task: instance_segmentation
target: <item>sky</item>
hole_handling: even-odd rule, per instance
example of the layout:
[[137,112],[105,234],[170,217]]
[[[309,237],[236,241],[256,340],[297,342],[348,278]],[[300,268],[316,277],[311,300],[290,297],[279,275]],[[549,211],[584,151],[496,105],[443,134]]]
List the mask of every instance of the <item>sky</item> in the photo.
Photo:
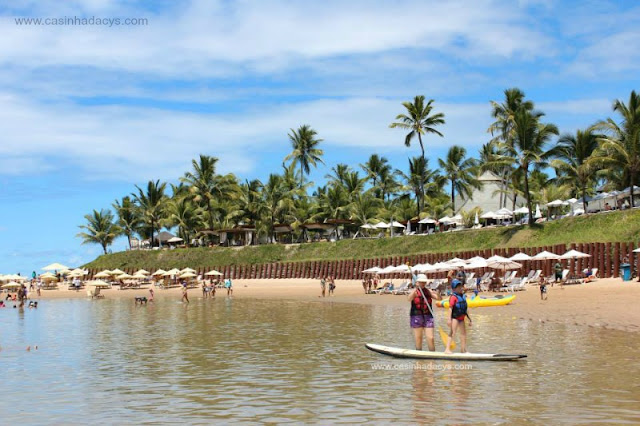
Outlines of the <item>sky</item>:
[[[146,2],[97,0],[57,2],[26,0],[0,3],[0,197],[0,273],[29,273],[55,261],[75,268],[102,253],[99,246],[83,245],[77,236],[84,215],[105,208],[153,178],[175,183],[200,153],[219,157],[219,173],[233,172],[241,179],[266,179],[271,172],[280,172],[283,159],[291,150],[287,134],[304,123],[312,126],[321,138],[325,164],[312,172],[310,178],[320,185],[335,163],[344,162],[356,168],[375,152],[388,158],[394,167],[406,170],[408,157],[420,154],[418,144],[405,148],[403,131],[387,127],[403,109],[401,103],[421,94],[434,101],[435,111],[445,113],[444,137],[429,136],[424,140],[432,168],[453,144],[464,146],[472,157],[489,138],[490,100],[502,101],[505,88],[520,87],[564,134],[614,115],[610,107],[615,99],[627,100],[631,90],[640,90],[640,4],[633,1],[548,1],[544,0],[404,1],[168,1]],[[17,18],[42,18],[41,24],[19,25]],[[80,18],[107,21],[107,25],[81,25]],[[125,25],[127,19],[146,20],[146,25]],[[124,250],[125,239],[118,239],[111,250]]]

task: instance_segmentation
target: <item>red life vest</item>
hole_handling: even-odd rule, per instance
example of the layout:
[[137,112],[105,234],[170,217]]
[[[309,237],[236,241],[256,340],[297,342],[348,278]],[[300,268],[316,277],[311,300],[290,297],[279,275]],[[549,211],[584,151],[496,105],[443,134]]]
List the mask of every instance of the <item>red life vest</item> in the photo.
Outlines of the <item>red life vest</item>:
[[420,287],[416,288],[416,293],[415,297],[411,300],[411,316],[418,315],[431,315],[431,312],[429,308],[432,304],[432,300],[429,291],[423,291]]

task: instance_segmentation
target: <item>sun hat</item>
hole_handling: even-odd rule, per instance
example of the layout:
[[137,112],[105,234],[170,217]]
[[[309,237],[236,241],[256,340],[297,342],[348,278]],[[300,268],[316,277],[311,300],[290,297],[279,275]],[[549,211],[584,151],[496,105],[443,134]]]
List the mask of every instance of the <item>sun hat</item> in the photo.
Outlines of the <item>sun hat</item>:
[[425,274],[419,274],[417,277],[416,282],[428,282],[428,279]]
[[452,288],[456,288],[458,286],[462,284],[460,280],[455,279],[453,280],[452,281],[451,286]]

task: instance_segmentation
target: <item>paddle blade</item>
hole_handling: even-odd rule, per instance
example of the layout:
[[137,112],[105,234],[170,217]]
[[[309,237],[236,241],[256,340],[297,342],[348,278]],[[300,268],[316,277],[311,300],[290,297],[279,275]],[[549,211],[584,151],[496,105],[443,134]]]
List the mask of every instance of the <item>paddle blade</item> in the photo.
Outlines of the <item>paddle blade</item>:
[[[445,347],[446,348],[448,337],[448,336],[441,327],[438,327],[439,333]],[[455,350],[456,347],[455,342],[452,341],[451,344],[450,348],[452,351]]]

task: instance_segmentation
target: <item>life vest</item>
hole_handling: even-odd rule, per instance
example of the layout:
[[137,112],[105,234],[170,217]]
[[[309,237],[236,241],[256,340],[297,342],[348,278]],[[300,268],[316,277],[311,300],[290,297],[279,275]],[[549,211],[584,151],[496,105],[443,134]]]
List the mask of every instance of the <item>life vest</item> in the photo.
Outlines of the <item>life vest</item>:
[[458,318],[462,316],[467,316],[467,303],[465,295],[461,295],[454,293],[453,295],[457,298],[456,302],[452,307],[451,305],[452,311],[451,318]]
[[411,316],[418,315],[427,315],[431,316],[431,312],[429,308],[432,304],[432,300],[429,291],[424,291],[420,287],[416,288],[416,293],[415,297],[411,300]]

